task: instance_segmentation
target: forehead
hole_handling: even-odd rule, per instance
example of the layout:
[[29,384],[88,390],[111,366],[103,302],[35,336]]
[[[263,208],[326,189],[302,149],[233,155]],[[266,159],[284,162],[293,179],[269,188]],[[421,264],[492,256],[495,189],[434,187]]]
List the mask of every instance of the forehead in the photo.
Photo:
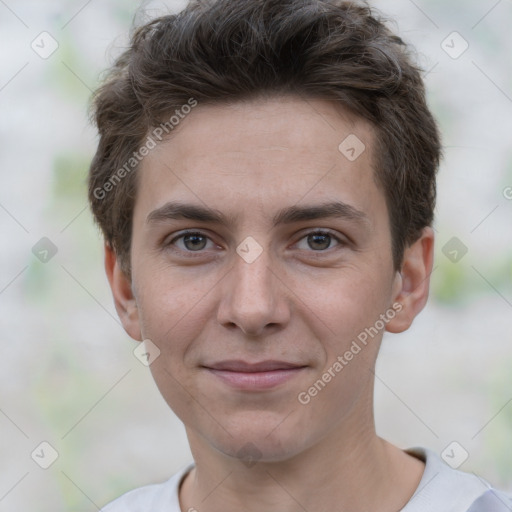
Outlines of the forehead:
[[142,162],[139,171],[135,217],[148,215],[152,209],[162,206],[170,200],[183,199],[238,215],[243,215],[257,207],[261,213],[270,219],[278,208],[301,202],[309,203],[342,200],[360,210],[372,211],[383,205],[383,198],[375,183],[372,153],[374,135],[370,124],[331,102],[325,100],[285,97],[221,105],[199,105],[179,123],[171,138],[159,144]]

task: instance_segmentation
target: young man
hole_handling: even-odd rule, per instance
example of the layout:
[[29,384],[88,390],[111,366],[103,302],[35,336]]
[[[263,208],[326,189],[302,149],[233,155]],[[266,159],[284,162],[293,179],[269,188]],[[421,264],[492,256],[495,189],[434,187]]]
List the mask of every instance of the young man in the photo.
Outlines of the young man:
[[512,510],[512,501],[476,476],[453,470],[427,449],[402,450],[376,436],[373,413],[374,368],[383,333],[406,331],[427,301],[433,256],[433,212],[440,143],[436,125],[427,107],[420,72],[410,61],[406,47],[365,5],[333,0],[220,0],[192,2],[181,14],[159,18],[138,29],[95,97],[94,112],[101,139],[90,170],[89,195],[94,215],[105,236],[105,266],[119,316],[129,336],[145,343],[145,353],[162,396],[185,425],[194,461],[166,482],[133,490],[105,507],[103,511],[198,512],[272,511],[497,512]]

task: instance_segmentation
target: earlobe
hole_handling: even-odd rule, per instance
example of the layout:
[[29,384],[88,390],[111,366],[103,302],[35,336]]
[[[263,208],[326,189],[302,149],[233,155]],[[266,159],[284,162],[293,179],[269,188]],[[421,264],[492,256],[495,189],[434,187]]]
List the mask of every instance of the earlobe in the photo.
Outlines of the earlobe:
[[395,333],[403,332],[408,329],[417,315],[424,307],[428,298],[433,261],[434,233],[431,227],[425,227],[419,239],[405,249],[401,271],[396,273],[393,297],[393,303],[400,303],[402,307],[400,312],[386,325],[386,330]]
[[105,269],[113,296],[116,310],[124,328],[128,335],[139,342],[143,339],[141,334],[139,314],[136,298],[133,293],[130,279],[126,275],[121,268],[120,263],[114,250],[107,244],[105,244]]

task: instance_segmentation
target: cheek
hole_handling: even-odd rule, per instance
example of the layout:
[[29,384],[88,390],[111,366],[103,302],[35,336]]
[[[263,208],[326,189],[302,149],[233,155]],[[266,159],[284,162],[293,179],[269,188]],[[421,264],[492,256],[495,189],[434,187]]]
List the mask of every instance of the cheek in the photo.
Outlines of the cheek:
[[386,291],[388,287],[385,281],[386,274],[370,274],[353,269],[353,272],[346,272],[343,277],[335,281],[322,293],[311,294],[308,305],[315,314],[309,316],[324,336],[321,340],[325,356],[315,375],[304,389],[302,397],[311,401],[303,407],[311,408],[307,417],[329,417],[331,424],[338,422],[351,413],[359,398],[372,388],[373,372],[384,330],[380,324],[376,330],[375,325],[379,318],[387,309]]
[[193,339],[201,324],[198,318],[206,316],[204,309],[208,302],[207,300],[208,280],[202,280],[161,268],[153,270],[148,266],[140,277],[137,289],[137,297],[142,333],[145,338],[155,340],[161,350],[166,352],[172,348],[175,354],[183,351],[187,340]]
[[338,349],[339,343],[348,343],[366,328],[374,324],[375,322],[388,306],[389,287],[384,281],[382,273],[354,268],[349,268],[339,272],[337,277],[329,276],[329,280],[324,282],[317,279],[308,286],[304,301],[310,311],[314,313],[311,318],[316,320],[316,324],[323,323],[323,331],[333,347]]
[[202,339],[202,332],[209,315],[209,302],[205,290],[197,285],[197,279],[189,279],[172,272],[161,269],[159,273],[148,272],[143,276],[145,285],[139,289],[138,298],[140,316],[143,336],[154,342],[160,350],[160,354],[150,366],[153,378],[162,396],[178,417],[185,422],[197,422],[197,404],[192,397],[199,396],[194,382],[196,378],[194,367],[195,347],[194,340]]
[[149,248],[140,247],[140,242],[137,250],[133,249],[134,254],[134,264],[136,288],[138,301],[144,305],[156,306],[160,309],[174,310],[180,306],[184,306],[190,301],[189,296],[201,292],[194,287],[199,282],[192,271],[181,270],[171,264],[164,250],[158,248],[153,251]]

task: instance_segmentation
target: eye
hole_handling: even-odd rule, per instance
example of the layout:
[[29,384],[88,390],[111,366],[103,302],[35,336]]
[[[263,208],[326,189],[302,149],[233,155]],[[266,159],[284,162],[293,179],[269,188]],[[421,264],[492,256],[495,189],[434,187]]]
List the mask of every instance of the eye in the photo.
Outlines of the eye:
[[308,248],[314,251],[319,252],[324,252],[331,247],[331,243],[336,240],[336,245],[341,246],[347,245],[341,239],[332,233],[328,231],[322,230],[317,230],[312,232],[308,233],[300,239],[300,241],[305,240],[307,245],[307,247],[302,246],[301,248],[299,242],[299,249],[303,249],[308,250]]
[[199,252],[208,247],[207,246],[208,242],[212,245],[208,248],[211,248],[215,245],[208,236],[200,232],[191,231],[187,231],[172,239],[168,244],[170,246],[177,246],[181,250],[185,252]]
[[[175,250],[187,253],[200,253],[206,250],[214,248],[218,246],[204,233],[197,231],[185,231],[174,238],[165,244]],[[326,252],[336,246],[342,247],[348,244],[331,232],[326,230],[316,230],[305,234],[300,238],[296,245],[301,250],[320,252]]]

